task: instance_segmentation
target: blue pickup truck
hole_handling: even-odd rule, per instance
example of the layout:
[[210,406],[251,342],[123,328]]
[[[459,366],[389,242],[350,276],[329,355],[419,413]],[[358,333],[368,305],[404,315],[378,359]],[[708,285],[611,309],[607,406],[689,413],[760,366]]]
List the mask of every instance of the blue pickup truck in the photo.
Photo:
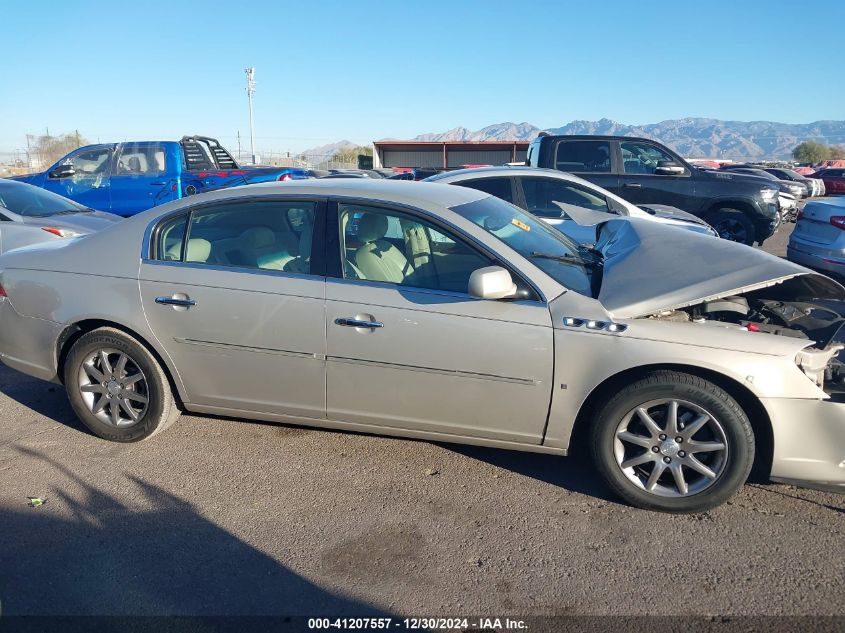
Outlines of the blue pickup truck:
[[52,191],[93,209],[125,216],[133,215],[157,205],[200,192],[246,184],[307,178],[311,173],[306,169],[283,167],[240,166],[229,152],[215,139],[201,136],[187,136],[178,141],[149,141],[88,145],[74,150],[44,172],[13,178]]

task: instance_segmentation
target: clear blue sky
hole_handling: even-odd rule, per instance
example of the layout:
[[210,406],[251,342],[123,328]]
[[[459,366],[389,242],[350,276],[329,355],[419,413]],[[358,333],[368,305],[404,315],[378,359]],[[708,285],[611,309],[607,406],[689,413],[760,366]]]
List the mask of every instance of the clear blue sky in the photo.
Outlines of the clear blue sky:
[[2,10],[2,56],[0,60],[0,152],[24,146],[26,133],[78,131],[91,140],[179,138],[183,133],[213,134],[232,147],[237,130],[248,139],[248,116],[243,67],[256,66],[255,115],[259,150],[299,150],[344,138],[363,143],[386,137],[405,138],[461,125],[473,129],[501,121],[529,122],[542,127],[560,126],[574,119],[608,118],[635,125],[688,116],[795,122],[845,118],[845,78],[842,53],[845,6],[842,2],[680,0],[670,1],[533,2],[524,0],[344,2],[147,0],[138,2],[4,0]]

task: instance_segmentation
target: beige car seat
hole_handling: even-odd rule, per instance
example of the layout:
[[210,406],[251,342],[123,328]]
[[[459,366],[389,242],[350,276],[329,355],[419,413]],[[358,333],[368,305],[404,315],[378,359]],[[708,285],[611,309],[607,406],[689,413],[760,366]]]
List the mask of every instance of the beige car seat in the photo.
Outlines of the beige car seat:
[[383,239],[388,229],[388,220],[386,216],[366,212],[358,221],[357,233],[358,237],[364,244],[355,251],[355,266],[365,279],[369,280],[396,283],[403,283],[407,277],[414,273],[414,268],[403,253],[387,240]]
[[[207,262],[211,252],[211,246],[210,242],[204,239],[196,238],[194,239],[189,239],[187,245],[186,262],[199,262],[203,263]],[[179,260],[181,256],[181,242],[177,242],[166,250],[166,256],[168,260]]]

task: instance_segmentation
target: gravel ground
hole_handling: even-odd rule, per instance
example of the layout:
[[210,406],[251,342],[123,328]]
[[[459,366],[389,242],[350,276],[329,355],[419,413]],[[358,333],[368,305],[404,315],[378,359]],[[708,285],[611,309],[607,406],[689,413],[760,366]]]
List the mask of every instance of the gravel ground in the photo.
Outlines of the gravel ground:
[[[457,615],[622,614],[843,615],[845,497],[778,485],[747,484],[729,504],[703,515],[675,516],[648,513],[619,504],[579,459],[410,441],[199,416],[184,416],[171,430],[142,444],[118,445],[96,439],[80,427],[60,388],[0,367],[0,597],[4,614],[326,614]],[[45,505],[30,508],[27,497],[45,498]],[[766,249],[779,248],[780,234]]]

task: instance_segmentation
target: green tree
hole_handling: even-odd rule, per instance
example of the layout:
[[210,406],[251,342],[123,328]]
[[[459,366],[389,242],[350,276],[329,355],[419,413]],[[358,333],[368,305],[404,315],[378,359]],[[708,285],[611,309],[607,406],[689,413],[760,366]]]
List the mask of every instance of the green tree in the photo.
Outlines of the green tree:
[[845,159],[845,147],[839,146],[831,146],[829,149],[829,159]]
[[799,162],[814,164],[830,158],[830,148],[823,144],[811,141],[805,141],[796,146],[792,152],[793,158]]
[[372,147],[358,146],[356,147],[351,147],[343,150],[334,156],[332,160],[341,163],[345,163],[358,164],[358,155],[372,156]]

